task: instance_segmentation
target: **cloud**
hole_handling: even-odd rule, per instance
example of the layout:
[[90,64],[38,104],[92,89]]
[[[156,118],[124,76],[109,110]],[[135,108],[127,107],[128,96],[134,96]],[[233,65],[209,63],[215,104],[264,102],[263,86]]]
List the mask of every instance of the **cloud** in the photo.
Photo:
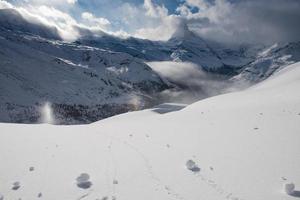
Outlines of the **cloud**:
[[174,62],[165,61],[161,62],[152,62],[146,63],[162,77],[170,82],[180,86],[178,89],[165,91],[161,94],[162,98],[168,101],[168,99],[173,100],[175,99],[175,102],[188,103],[219,94],[224,93],[229,90],[229,86],[231,86],[228,81],[222,80],[222,77],[207,73],[202,70],[201,67],[195,64],[187,62]]
[[[179,29],[186,25],[194,32],[198,34],[205,39],[226,43],[271,43],[283,41],[300,41],[300,28],[299,24],[300,18],[300,0],[245,0],[241,1],[237,0],[181,0],[176,13],[172,13],[162,4],[158,4],[151,0],[146,0],[141,4],[126,3],[122,0],[111,2],[107,0],[103,1],[87,0],[83,2],[75,0],[15,0],[13,4],[4,0],[0,0],[0,7],[13,8],[32,20],[38,20],[49,25],[57,27],[63,38],[69,40],[73,40],[80,36],[82,32],[90,32],[96,35],[105,32],[112,35],[125,37],[132,36],[145,39],[156,40],[168,40]],[[114,4],[107,12],[103,12],[103,8],[99,8],[99,6],[106,6],[109,4]],[[106,14],[102,16],[96,16],[94,13],[99,9],[99,13]],[[83,14],[78,16],[78,12]],[[91,5],[97,5],[95,8]]]
[[169,15],[171,16],[168,16],[160,18],[161,21],[160,21],[159,25],[152,27],[151,26],[149,27],[141,28],[137,29],[133,35],[135,37],[144,39],[148,39],[156,41],[160,40],[161,41],[165,41],[169,39],[176,31],[180,26],[182,21],[182,18],[178,16],[174,15]]
[[127,25],[135,27],[130,31],[133,36],[145,39],[156,40],[168,40],[176,30],[181,28],[183,22],[187,23],[188,27],[203,38],[219,42],[232,44],[249,43],[267,43],[296,41],[300,41],[300,26],[298,25],[300,20],[300,1],[296,0],[246,0],[242,1],[224,0],[185,0],[176,10],[177,14],[170,14],[167,8],[162,5],[158,5],[149,0],[145,0],[142,7],[131,5],[126,6],[126,11],[130,17],[125,17]]
[[3,0],[0,0],[0,9],[12,9],[13,7],[13,5]]
[[92,13],[87,12],[83,12],[81,15],[82,19],[88,24],[97,26],[101,28],[106,28],[109,24],[110,26],[110,22],[105,18],[99,18],[95,17]]
[[186,5],[188,5],[192,7],[197,7],[202,10],[204,10],[208,9],[210,5],[209,2],[208,2],[205,0],[186,0]]
[[163,6],[165,5],[159,6],[157,5],[152,2],[152,0],[144,0],[144,5],[143,5],[146,10],[146,15],[151,17],[156,18],[167,17],[168,15],[168,10]]
[[78,1],[76,0],[67,0],[67,3],[72,4],[74,4]]
[[[300,16],[300,1],[294,0],[288,0],[284,1],[280,0],[254,0],[236,1],[234,2],[226,0],[215,0],[214,2],[203,0],[187,0],[184,4],[177,8],[177,11],[188,20],[188,23],[191,28],[205,38],[222,42],[233,43],[241,43],[245,42],[252,43],[271,43],[281,41],[291,41],[300,40],[300,28],[299,24]],[[197,8],[199,12],[192,12],[190,8]]]
[[68,5],[75,5],[77,2],[77,0],[25,0],[23,1],[27,4],[36,5],[47,5],[51,6]]
[[[133,16],[138,17],[142,17],[143,21],[148,23],[140,23],[136,28],[133,33],[132,33],[134,37],[145,39],[156,40],[154,41],[161,40],[167,40],[173,35],[176,30],[181,24],[182,19],[181,16],[176,15],[168,13],[168,9],[163,5],[159,6],[159,5],[153,3],[152,0],[144,0],[144,5],[138,9],[141,11],[136,11],[135,7],[130,6],[129,12],[134,10]],[[130,21],[126,23],[130,24]]]
[[300,1],[296,0],[245,0],[241,1],[233,0],[186,0],[176,8],[177,13],[170,14],[167,8],[163,5],[156,4],[151,0],[144,0],[143,5],[135,5],[126,3],[121,5],[117,12],[121,21],[120,25],[128,27],[128,31],[135,37],[153,40],[168,40],[179,29],[183,27],[183,22],[187,24],[190,29],[204,38],[207,39],[224,43],[236,44],[245,43],[268,43],[291,41],[300,41],[300,26],[298,25],[300,20]]
[[78,22],[68,14],[57,9],[53,7],[43,6],[30,6],[26,7],[20,7],[14,8],[21,13],[23,17],[29,21],[44,24],[48,26],[55,27],[58,31],[61,37],[65,40],[71,41],[76,39],[80,36],[78,31],[77,31],[76,27],[80,27],[80,24],[76,23]]
[[[109,21],[103,18],[99,18],[95,17],[92,13],[83,13],[82,17],[85,23],[81,23],[74,19],[71,15],[56,8],[52,6],[42,5],[43,6],[37,5],[26,5],[15,6],[5,1],[0,0],[0,9],[8,8],[13,9],[20,13],[26,20],[35,24],[41,24],[45,25],[49,27],[55,27],[63,40],[69,41],[73,41],[77,39],[85,34],[90,34],[101,35],[107,26],[110,24]],[[115,35],[122,34],[119,32],[113,34]],[[55,0],[51,2],[55,5]],[[68,1],[64,1],[65,3]]]
[[203,82],[207,82],[207,76],[208,74],[201,69],[202,68],[197,65],[192,63],[186,62],[178,62],[165,61],[161,62],[150,62],[148,63],[151,68],[165,78],[172,82],[178,83],[181,85],[183,85],[191,87],[196,87],[203,84]]

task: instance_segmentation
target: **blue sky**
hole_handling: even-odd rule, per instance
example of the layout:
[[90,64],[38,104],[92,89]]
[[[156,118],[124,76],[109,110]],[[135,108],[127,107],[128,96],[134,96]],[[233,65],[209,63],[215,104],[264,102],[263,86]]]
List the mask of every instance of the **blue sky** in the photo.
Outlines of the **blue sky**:
[[[144,1],[145,0],[78,0],[78,4],[81,8],[96,12],[97,13],[103,13],[103,15],[106,15],[107,11],[107,10],[111,10],[119,6],[123,3],[128,3],[136,5],[143,5]],[[155,0],[152,2],[159,5],[163,5],[172,13],[174,13],[179,4],[183,2],[183,0]]]
[[[95,17],[108,19],[110,23],[110,30],[112,31],[123,30],[130,33],[141,27],[141,25],[145,23],[149,25],[154,25],[153,20],[149,19],[141,14],[146,12],[143,10],[144,0],[73,0],[75,3],[71,5],[65,2],[68,0],[5,0],[15,5],[25,6],[32,5],[45,5],[53,7],[69,14],[75,19],[80,22],[82,21],[81,16],[82,12],[87,12],[92,13]],[[154,5],[163,6],[168,10],[169,14],[175,14],[177,8],[185,2],[185,0],[152,0]],[[136,8],[134,12],[128,14],[134,18],[133,13],[135,16],[135,20],[130,18],[130,23],[126,23],[124,22],[128,15],[127,11],[129,7]]]
[[[141,23],[147,19],[137,17],[135,22],[131,22],[129,26],[123,24],[124,16],[127,13],[123,13],[124,8],[127,4],[141,9],[144,3],[144,0],[77,0],[77,4],[68,11],[73,15],[74,18],[79,19],[81,15],[78,15],[79,9],[81,13],[85,11],[93,13],[96,17],[100,17],[107,18],[111,23],[111,29],[114,31],[121,29],[128,32],[131,32],[138,28]],[[175,14],[177,7],[183,4],[183,0],[153,0],[152,2],[160,6],[165,6],[168,10],[169,14]]]

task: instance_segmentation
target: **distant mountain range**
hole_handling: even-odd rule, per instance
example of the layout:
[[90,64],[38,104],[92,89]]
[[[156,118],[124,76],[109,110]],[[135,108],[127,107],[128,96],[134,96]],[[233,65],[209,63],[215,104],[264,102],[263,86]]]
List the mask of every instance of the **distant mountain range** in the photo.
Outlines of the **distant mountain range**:
[[195,64],[209,75],[218,75],[233,83],[247,83],[254,84],[267,78],[279,69],[300,60],[300,43],[276,44],[270,47],[263,45],[237,45],[233,47],[204,40],[192,32],[185,26],[176,32],[170,40],[163,42],[158,42],[134,38],[122,39],[104,33],[99,37],[86,33],[75,42],[63,42],[55,28],[27,21],[17,11],[10,9],[0,9],[0,122],[37,123],[41,117],[40,110],[47,101],[51,103],[55,116],[60,124],[73,124],[93,122],[106,117],[132,110],[137,110],[153,106],[163,101],[159,97],[163,91],[171,89],[179,89],[184,87],[161,76],[145,63],[153,61],[189,62]]

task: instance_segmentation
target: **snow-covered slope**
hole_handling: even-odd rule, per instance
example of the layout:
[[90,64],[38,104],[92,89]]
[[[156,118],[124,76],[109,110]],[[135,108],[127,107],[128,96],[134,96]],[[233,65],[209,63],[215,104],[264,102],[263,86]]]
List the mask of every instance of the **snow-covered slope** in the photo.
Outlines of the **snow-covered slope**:
[[258,82],[267,78],[277,71],[284,68],[289,65],[300,60],[300,42],[294,42],[292,43],[286,43],[282,44],[282,43],[277,44],[277,43],[258,52],[255,59],[247,65],[244,66],[239,74],[232,78],[232,80],[237,81],[243,82],[247,81],[253,84],[254,83]]
[[[29,125],[0,124],[0,194],[6,199],[20,199],[24,200],[39,199],[51,200],[74,199],[94,200],[98,199],[151,200],[155,199],[186,200],[197,200],[201,199],[212,200],[228,199],[233,200],[291,200],[300,198],[300,122],[300,62],[286,68],[262,83],[245,91],[218,96],[195,103],[182,110],[166,113],[169,111],[182,109],[183,105],[164,105],[160,107],[167,112],[157,112],[157,109],[129,113],[100,121],[91,125],[77,126]],[[283,192],[284,184],[291,182],[296,186],[292,196]]]

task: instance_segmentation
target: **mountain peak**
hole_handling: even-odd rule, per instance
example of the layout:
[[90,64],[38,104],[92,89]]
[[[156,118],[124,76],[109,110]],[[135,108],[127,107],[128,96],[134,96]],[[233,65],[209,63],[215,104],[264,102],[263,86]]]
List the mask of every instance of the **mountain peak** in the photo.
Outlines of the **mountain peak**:
[[171,40],[189,40],[194,38],[198,38],[188,27],[186,23],[183,22],[179,24],[176,30],[173,34],[171,38]]

